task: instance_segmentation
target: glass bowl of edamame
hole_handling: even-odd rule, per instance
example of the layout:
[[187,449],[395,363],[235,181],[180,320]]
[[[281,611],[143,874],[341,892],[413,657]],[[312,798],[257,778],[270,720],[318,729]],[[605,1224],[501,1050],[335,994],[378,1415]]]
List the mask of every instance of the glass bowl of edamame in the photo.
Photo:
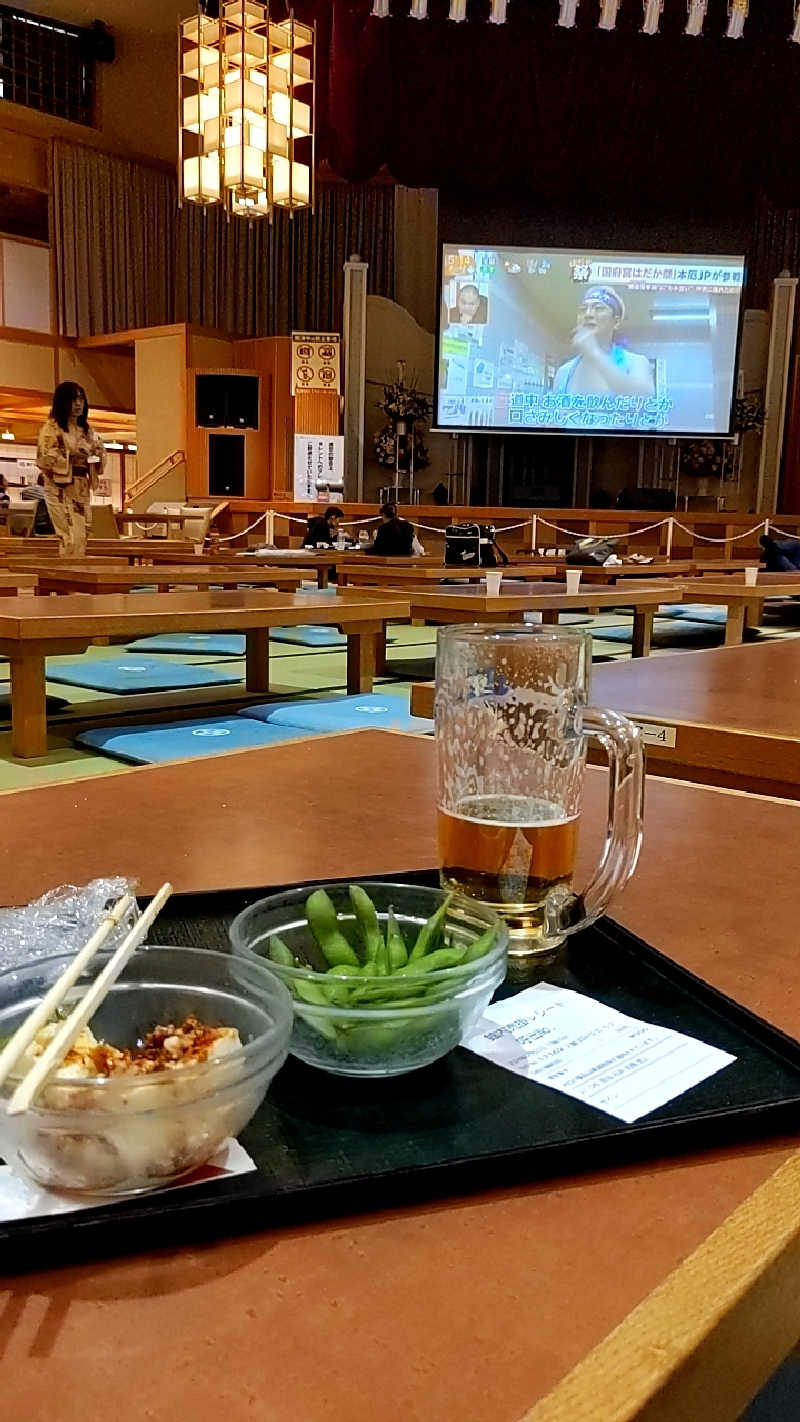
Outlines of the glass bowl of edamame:
[[288,987],[295,1015],[289,1051],[305,1062],[340,1075],[370,1077],[395,1076],[423,1067],[446,1055],[474,1027],[505,976],[508,934],[505,924],[489,908],[473,900],[430,887],[386,882],[336,883],[291,890],[262,899],[240,913],[229,930],[234,953],[258,958]]

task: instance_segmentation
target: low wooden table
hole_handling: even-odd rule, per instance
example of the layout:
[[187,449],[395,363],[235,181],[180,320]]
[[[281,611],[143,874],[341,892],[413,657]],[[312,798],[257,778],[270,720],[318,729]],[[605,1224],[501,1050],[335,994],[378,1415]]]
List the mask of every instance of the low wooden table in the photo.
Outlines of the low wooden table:
[[45,687],[47,656],[81,654],[95,641],[124,636],[132,638],[163,632],[245,631],[246,637],[246,683],[249,691],[269,691],[269,629],[276,626],[322,624],[338,627],[347,637],[347,685],[350,692],[371,691],[375,673],[378,637],[385,646],[385,621],[409,617],[409,602],[400,594],[345,590],[334,599],[316,592],[296,593],[262,590],[111,594],[105,595],[69,594],[58,597],[16,597],[0,601],[0,652],[10,660],[12,708],[12,752],[23,759],[46,754],[47,742]]
[[13,596],[24,590],[34,591],[37,587],[38,580],[36,573],[26,568],[25,570],[7,570],[0,571],[0,596]]
[[328,587],[331,572],[337,570],[342,563],[354,556],[353,552],[309,550],[268,550],[264,552],[248,553],[229,551],[219,551],[212,546],[200,556],[196,554],[188,559],[173,551],[159,552],[154,555],[153,562],[161,564],[169,564],[176,561],[181,562],[197,561],[206,566],[273,568],[293,571],[302,575],[312,573],[316,575],[319,588]]
[[656,583],[650,584],[629,580],[622,585],[611,589],[593,586],[569,595],[565,586],[557,587],[550,583],[528,584],[524,588],[511,582],[502,584],[497,598],[469,585],[446,587],[429,590],[406,589],[406,594],[411,599],[411,619],[434,623],[491,622],[521,621],[525,611],[541,611],[545,623],[557,623],[560,611],[576,611],[591,608],[623,607],[633,609],[633,630],[632,653],[633,657],[645,657],[649,654],[654,615],[659,605],[666,602],[680,602],[685,584]]
[[187,586],[237,588],[245,584],[276,587],[293,591],[301,585],[302,573],[295,568],[252,568],[223,566],[209,567],[199,561],[188,565],[166,564],[150,568],[132,567],[122,563],[86,565],[75,563],[42,564],[37,567],[41,593],[91,592],[99,594],[125,592],[146,583],[156,583],[159,591],[168,591],[174,587]]
[[762,619],[764,602],[769,598],[781,598],[800,597],[800,574],[770,573],[759,573],[756,585],[751,587],[745,585],[743,577],[735,576],[716,581],[709,575],[681,584],[685,602],[727,606],[727,619],[725,633],[725,646],[737,645],[742,643],[745,627],[758,628]]
[[800,640],[791,639],[663,656],[649,661],[646,668],[630,661],[596,666],[593,670],[592,701],[631,716],[642,724],[648,745],[648,768],[663,774],[791,798],[800,798],[800,699],[794,694],[800,680]]
[[[267,1216],[261,1233],[132,1257],[6,1278],[4,1403],[8,1418],[57,1416],[59,1422],[84,1422],[114,1399],[118,1420],[191,1416],[196,1421],[275,1422],[536,1422],[734,1422],[800,1333],[800,1164],[797,1135],[512,1186],[497,1191],[272,1231]],[[436,865],[435,748],[427,739],[380,732],[361,732],[0,795],[0,881],[5,902],[21,902],[59,883],[119,872],[137,879],[144,894],[169,877],[178,891],[253,888],[334,877],[395,875]],[[661,780],[649,785],[644,845],[638,872],[612,911],[625,926],[791,1035],[800,1021],[800,959],[796,952],[796,860],[800,807]],[[600,771],[588,772],[580,873],[584,874],[603,840],[608,780]],[[354,802],[318,793],[333,764],[359,792]]]
[[193,544],[186,539],[120,537],[119,539],[109,538],[94,538],[89,536],[87,543],[87,554],[93,554],[126,558],[131,563],[152,562],[156,552],[183,555],[193,552]]

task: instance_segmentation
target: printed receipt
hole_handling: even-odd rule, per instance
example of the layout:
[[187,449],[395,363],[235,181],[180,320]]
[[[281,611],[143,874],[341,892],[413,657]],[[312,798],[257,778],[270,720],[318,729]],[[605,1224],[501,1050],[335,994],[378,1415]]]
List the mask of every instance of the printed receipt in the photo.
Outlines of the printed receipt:
[[577,992],[542,983],[489,1006],[474,1031],[461,1043],[464,1047],[509,1070],[578,1099],[630,1124],[670,1101],[736,1060],[734,1056],[673,1030],[637,1020]]

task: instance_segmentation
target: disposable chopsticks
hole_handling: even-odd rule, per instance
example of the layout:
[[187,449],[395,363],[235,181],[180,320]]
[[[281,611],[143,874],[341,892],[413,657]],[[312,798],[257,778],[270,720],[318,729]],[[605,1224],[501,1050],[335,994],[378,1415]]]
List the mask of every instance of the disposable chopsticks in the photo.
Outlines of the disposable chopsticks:
[[[121,973],[172,892],[172,885],[165,883],[117,948],[105,966],[32,1066],[13,1094],[6,1108],[8,1116],[18,1114],[29,1108],[48,1075],[66,1056],[80,1032],[90,1020]],[[105,921],[18,1030],[0,1056],[0,1085],[17,1058],[56,1009],[83,969],[131,905],[130,895],[127,904],[122,899]],[[3,1059],[8,1052],[9,1062],[3,1074]],[[12,1051],[15,1043],[21,1036],[21,1043]]]
[[41,1002],[25,1019],[0,1052],[0,1087],[19,1058],[35,1038],[37,1034],[50,1020],[68,991],[112,932],[134,905],[134,897],[127,893],[105,915],[97,929],[45,995]]

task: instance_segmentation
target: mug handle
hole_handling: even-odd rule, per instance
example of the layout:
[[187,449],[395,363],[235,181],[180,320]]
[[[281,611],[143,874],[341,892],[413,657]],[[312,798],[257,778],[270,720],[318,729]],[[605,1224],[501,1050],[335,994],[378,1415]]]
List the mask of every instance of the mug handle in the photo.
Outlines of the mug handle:
[[556,942],[592,923],[604,913],[612,897],[624,886],[635,870],[642,842],[644,796],[644,757],[642,736],[638,727],[627,718],[607,709],[586,708],[583,713],[584,734],[598,742],[606,752],[609,764],[609,793],[607,831],[604,848],[596,873],[586,888],[578,895],[564,888],[549,895],[544,908],[544,940],[552,939]]

